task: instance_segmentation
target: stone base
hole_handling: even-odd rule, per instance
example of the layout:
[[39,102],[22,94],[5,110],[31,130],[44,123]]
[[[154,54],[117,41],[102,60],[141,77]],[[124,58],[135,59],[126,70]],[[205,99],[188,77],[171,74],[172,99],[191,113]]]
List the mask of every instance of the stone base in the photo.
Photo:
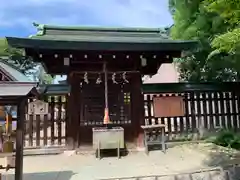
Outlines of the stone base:
[[64,151],[63,154],[67,156],[71,156],[77,154],[77,151],[75,150],[66,150],[68,151]]
[[12,156],[8,157],[5,157],[5,166],[15,167],[15,157],[14,156],[10,157]]
[[138,135],[137,142],[137,147],[142,148],[144,148],[144,135],[145,134],[141,133]]
[[140,152],[144,152],[145,151],[145,147],[137,147],[136,150]]

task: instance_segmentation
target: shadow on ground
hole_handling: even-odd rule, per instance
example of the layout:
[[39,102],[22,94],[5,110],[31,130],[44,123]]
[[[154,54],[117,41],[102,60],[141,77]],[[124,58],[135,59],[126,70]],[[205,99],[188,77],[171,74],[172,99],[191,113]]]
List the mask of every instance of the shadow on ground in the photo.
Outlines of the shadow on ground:
[[[23,180],[70,180],[71,178],[74,174],[72,171],[58,171],[54,172],[49,172],[33,173],[25,173],[23,177]],[[3,180],[15,180],[14,178],[14,174],[5,174],[7,175],[3,175]]]
[[233,149],[227,148],[212,144],[206,144],[204,149],[205,149],[206,152],[205,152],[208,157],[204,162],[205,165],[212,167],[229,165],[234,164],[240,164],[240,151],[238,151]]
[[233,180],[235,179],[238,180],[240,176],[240,151],[235,150],[230,148],[227,148],[219,146],[212,144],[206,145],[207,147],[207,154],[208,158],[203,162],[204,164],[210,167],[219,167],[223,170],[227,170],[229,174]]

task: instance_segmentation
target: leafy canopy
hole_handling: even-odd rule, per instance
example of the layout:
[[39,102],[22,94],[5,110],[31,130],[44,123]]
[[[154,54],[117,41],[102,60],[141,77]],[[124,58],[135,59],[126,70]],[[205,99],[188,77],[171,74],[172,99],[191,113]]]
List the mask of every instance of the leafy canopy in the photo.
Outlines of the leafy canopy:
[[235,80],[239,77],[238,73],[240,69],[239,63],[237,62],[239,50],[239,9],[240,1],[238,0],[169,0],[169,8],[174,20],[174,25],[171,29],[171,37],[174,39],[183,39],[188,40],[193,39],[201,41],[199,49],[190,56],[175,60],[179,65],[180,74],[183,81],[224,81]]
[[224,22],[228,24],[228,31],[222,34],[216,36],[213,40],[211,44],[215,48],[220,52],[224,52],[235,53],[240,50],[240,4],[240,0],[206,0],[204,1],[205,7],[209,12],[217,13],[224,21]]

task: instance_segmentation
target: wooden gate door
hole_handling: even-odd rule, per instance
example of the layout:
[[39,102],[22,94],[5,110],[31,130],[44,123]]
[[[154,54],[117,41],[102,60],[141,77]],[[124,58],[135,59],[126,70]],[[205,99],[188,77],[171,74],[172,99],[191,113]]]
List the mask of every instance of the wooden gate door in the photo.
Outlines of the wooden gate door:
[[[98,126],[103,126],[104,110],[105,105],[104,96],[104,83],[98,84],[90,81],[88,84],[84,83],[80,87],[81,94],[80,103],[81,101],[80,110],[80,117],[79,140],[80,144],[85,143],[92,143],[92,128]],[[111,80],[109,80],[109,90],[108,94],[109,96],[108,100],[109,104],[109,114],[112,124],[119,126],[124,127],[125,133],[125,138],[128,139],[131,134],[131,104],[131,91],[130,84],[113,84]]]

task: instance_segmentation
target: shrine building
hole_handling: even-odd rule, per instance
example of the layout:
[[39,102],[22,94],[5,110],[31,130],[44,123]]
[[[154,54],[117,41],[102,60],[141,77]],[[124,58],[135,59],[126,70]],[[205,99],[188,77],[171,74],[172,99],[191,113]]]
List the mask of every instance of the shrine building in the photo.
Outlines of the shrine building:
[[197,41],[170,40],[165,36],[161,29],[139,28],[114,28],[92,27],[72,27],[44,25],[34,23],[38,33],[28,38],[7,37],[8,44],[15,48],[21,48],[25,50],[25,55],[31,57],[36,61],[42,63],[48,74],[56,75],[67,75],[67,83],[71,87],[68,98],[68,116],[66,129],[67,145],[74,149],[85,143],[91,143],[92,139],[92,127],[104,126],[104,121],[106,114],[106,108],[112,126],[121,126],[124,130],[124,139],[128,142],[139,143],[139,138],[142,132],[140,127],[144,122],[144,104],[142,92],[142,77],[145,75],[155,75],[162,63],[172,63],[174,58],[180,58],[183,51],[188,51],[197,47]]
[[[7,57],[0,57],[0,82],[4,81],[4,82],[8,81],[12,82],[16,82],[27,83],[32,82],[27,76],[20,71],[17,67],[13,66],[11,60]],[[6,114],[5,110],[3,106],[0,106],[0,124],[4,124],[4,119],[5,121]],[[16,110],[12,112],[14,117],[16,117]],[[15,123],[14,125],[16,126]],[[16,128],[15,126],[14,128]]]

